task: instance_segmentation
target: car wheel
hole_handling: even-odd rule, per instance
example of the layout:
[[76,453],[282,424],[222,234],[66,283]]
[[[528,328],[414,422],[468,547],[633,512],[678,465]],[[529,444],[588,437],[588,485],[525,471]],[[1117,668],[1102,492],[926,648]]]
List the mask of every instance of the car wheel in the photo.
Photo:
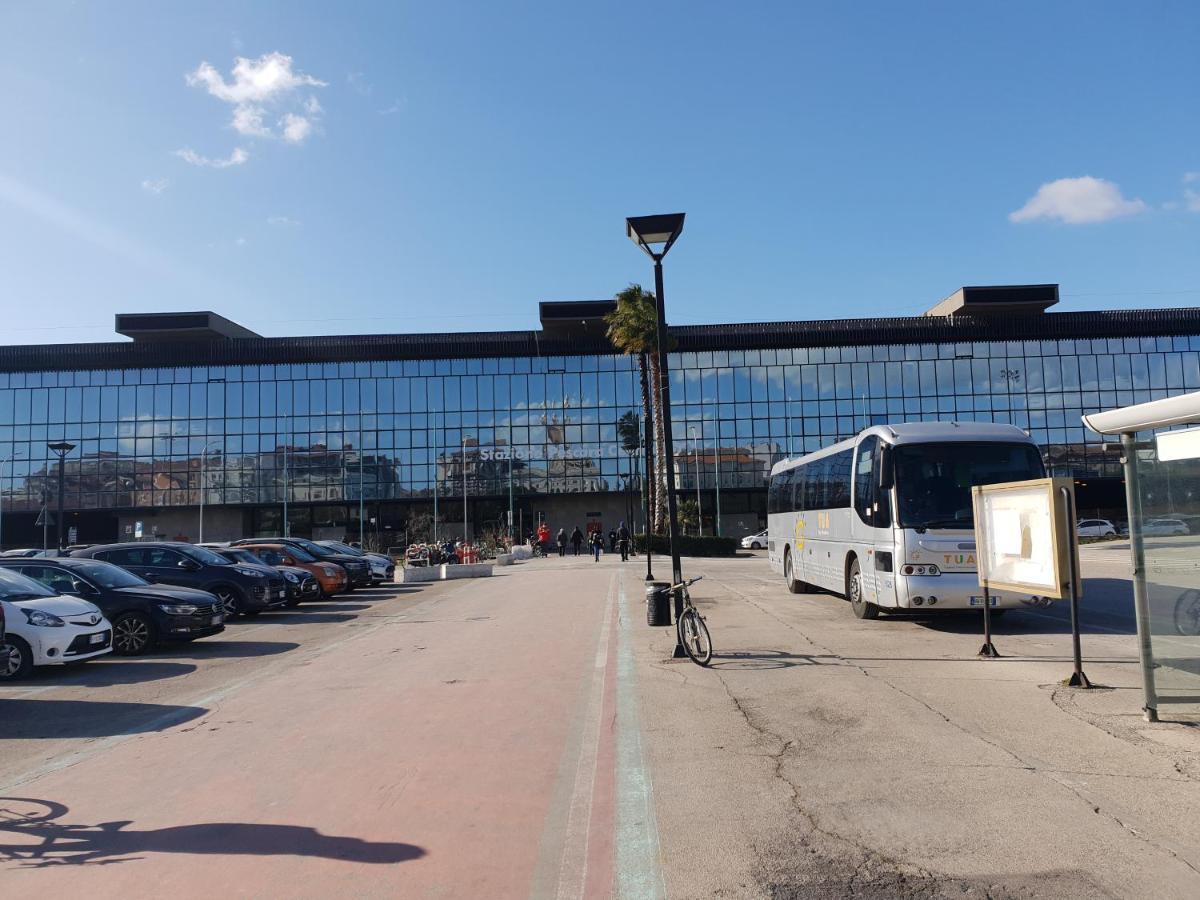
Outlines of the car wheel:
[[751,545],[751,549],[756,550],[760,550],[762,545],[758,542],[753,542]]
[[240,596],[234,589],[226,587],[222,587],[217,589],[213,592],[221,603],[224,609],[226,619],[231,619],[243,614],[244,610],[243,604]]
[[879,607],[866,600],[863,588],[861,573],[858,561],[854,560],[851,564],[847,579],[847,598],[851,605],[852,610],[855,616],[861,619],[876,619],[879,614]]
[[131,612],[118,617],[113,623],[113,636],[112,640],[113,650],[117,655],[128,656],[139,655],[149,649],[154,643],[153,628],[149,619],[141,613]]
[[33,668],[33,657],[31,648],[24,640],[14,635],[8,634],[0,646],[0,680],[15,680],[28,677]]

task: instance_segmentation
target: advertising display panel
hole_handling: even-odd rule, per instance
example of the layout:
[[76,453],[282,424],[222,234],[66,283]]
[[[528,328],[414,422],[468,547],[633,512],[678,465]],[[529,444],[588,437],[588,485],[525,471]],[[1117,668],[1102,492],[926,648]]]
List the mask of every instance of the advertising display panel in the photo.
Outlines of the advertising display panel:
[[1077,554],[1073,513],[1074,508],[1073,479],[1047,478],[1020,482],[1002,483],[972,488],[977,549],[979,583],[984,587],[1059,599],[1070,597],[1072,574],[1072,554]]

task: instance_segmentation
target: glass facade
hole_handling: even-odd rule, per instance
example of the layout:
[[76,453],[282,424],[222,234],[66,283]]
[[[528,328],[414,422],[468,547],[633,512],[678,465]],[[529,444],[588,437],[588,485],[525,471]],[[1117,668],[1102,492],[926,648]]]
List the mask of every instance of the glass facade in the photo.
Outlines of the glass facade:
[[[65,439],[77,445],[66,463],[65,506],[76,511],[196,506],[203,487],[206,505],[276,506],[287,496],[296,505],[425,500],[434,494],[461,496],[464,476],[471,496],[520,496],[622,491],[637,462],[623,450],[616,425],[623,414],[642,412],[636,359],[603,355],[481,358],[0,373],[0,466],[3,512],[36,512],[56,489],[57,465],[45,442]],[[765,509],[765,482],[771,465],[782,457],[812,451],[874,424],[910,420],[1007,422],[1030,430],[1055,474],[1119,479],[1118,454],[1105,451],[1101,438],[1084,430],[1080,415],[1200,389],[1199,336],[912,344],[683,352],[672,355],[671,385],[679,488],[713,491],[719,468],[721,491],[749,491]]]

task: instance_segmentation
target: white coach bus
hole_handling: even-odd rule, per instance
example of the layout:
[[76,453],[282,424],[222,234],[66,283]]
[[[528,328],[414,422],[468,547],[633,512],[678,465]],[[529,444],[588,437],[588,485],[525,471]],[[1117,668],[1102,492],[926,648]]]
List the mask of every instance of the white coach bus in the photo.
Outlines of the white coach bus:
[[[1012,425],[973,423],[911,423],[871,427],[855,437],[797,459],[782,460],[772,468],[768,499],[768,547],[770,563],[794,594],[821,588],[845,596],[858,618],[875,618],[881,609],[942,608],[959,609],[982,605],[982,593],[977,583],[971,486],[1045,477],[1039,448],[1025,432]],[[992,595],[992,606],[1004,609],[1040,601],[1036,598],[998,592]]]

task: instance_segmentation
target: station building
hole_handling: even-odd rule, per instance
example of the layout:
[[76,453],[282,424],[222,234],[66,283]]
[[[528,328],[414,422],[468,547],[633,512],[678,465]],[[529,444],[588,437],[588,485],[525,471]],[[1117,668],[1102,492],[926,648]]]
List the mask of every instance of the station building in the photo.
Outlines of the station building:
[[[46,444],[64,440],[75,445],[64,462],[65,524],[74,543],[150,537],[196,540],[203,497],[206,541],[282,532],[285,506],[291,534],[357,538],[360,530],[380,546],[400,546],[410,519],[437,511],[441,534],[461,533],[465,524],[471,534],[504,527],[511,504],[516,527],[614,527],[621,518],[639,524],[640,452],[628,450],[617,424],[642,412],[637,360],[613,351],[603,332],[611,301],[540,304],[541,328],[527,331],[271,338],[260,336],[212,312],[117,315],[115,342],[0,347],[0,541],[5,547],[41,545],[45,507],[54,515],[59,463]],[[678,493],[685,499],[699,496],[705,533],[712,533],[719,506],[721,533],[738,536],[765,526],[767,476],[773,463],[851,436],[868,425],[922,420],[1002,422],[1029,430],[1053,474],[1075,476],[1080,514],[1115,515],[1124,505],[1118,452],[1080,423],[1084,414],[1200,389],[1200,308],[1053,312],[1058,285],[964,287],[922,316],[673,326],[670,371]]]

